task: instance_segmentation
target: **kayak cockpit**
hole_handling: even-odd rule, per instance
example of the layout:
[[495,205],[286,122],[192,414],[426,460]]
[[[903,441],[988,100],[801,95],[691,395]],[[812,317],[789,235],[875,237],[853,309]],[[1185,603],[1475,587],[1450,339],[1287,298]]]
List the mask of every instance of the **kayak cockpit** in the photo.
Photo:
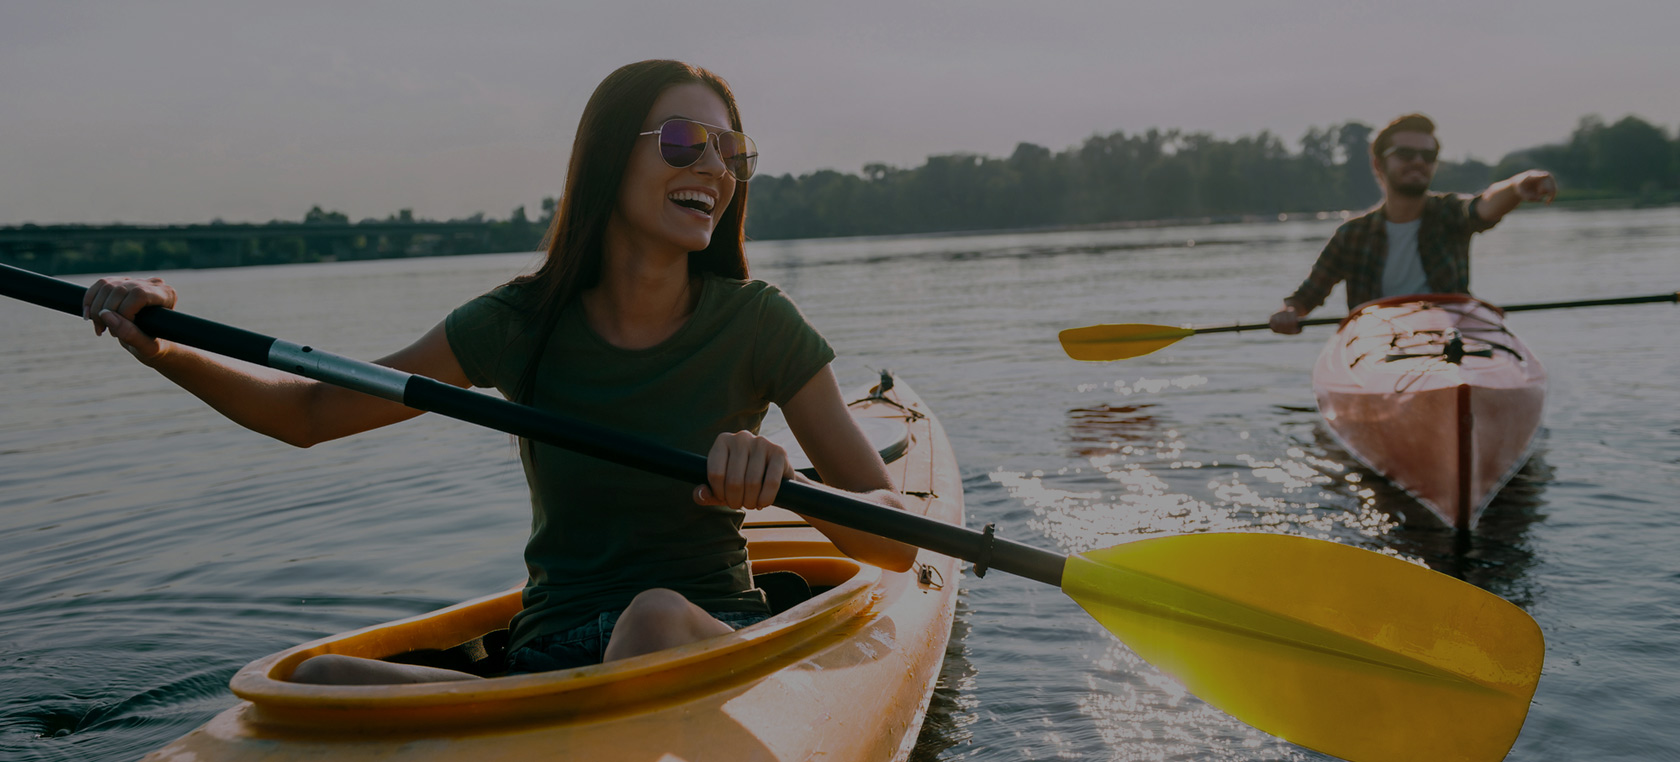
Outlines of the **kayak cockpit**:
[[323,734],[381,732],[400,733],[597,717],[672,700],[697,692],[716,692],[780,670],[795,668],[800,661],[847,638],[866,624],[880,595],[881,571],[846,558],[817,556],[754,559],[756,575],[790,572],[820,592],[763,622],[729,634],[633,658],[569,670],[470,681],[376,686],[340,686],[293,683],[287,679],[301,662],[318,655],[335,654],[380,659],[427,650],[447,651],[505,627],[521,605],[518,589],[426,614],[301,645],[249,664],[230,681],[233,692],[251,703],[243,720],[254,725]]
[[[448,648],[424,647],[381,657],[382,661],[453,670],[485,678],[505,676],[506,660],[511,638],[511,629],[497,629]],[[779,614],[844,581],[825,579],[816,587],[795,568],[767,568],[778,564],[766,564],[764,570],[753,575],[754,586],[764,594],[772,615]]]
[[[160,762],[192,760],[411,760],[415,762],[549,758],[808,760],[812,758],[906,760],[937,683],[953,619],[961,566],[952,558],[923,551],[913,572],[886,572],[846,558],[824,535],[798,515],[773,507],[747,513],[742,530],[758,585],[781,571],[797,573],[814,594],[765,621],[723,636],[608,664],[531,675],[412,685],[330,686],[291,683],[287,679],[304,660],[323,653],[383,658],[424,650],[443,651],[506,627],[521,605],[519,590],[509,591],[415,617],[314,641],[252,662],[234,677],[230,686],[243,701],[146,758]],[[958,525],[962,523],[962,477],[942,428],[909,386],[884,380],[850,405],[856,418],[888,418],[902,426],[873,426],[888,436],[876,437],[906,512]]]

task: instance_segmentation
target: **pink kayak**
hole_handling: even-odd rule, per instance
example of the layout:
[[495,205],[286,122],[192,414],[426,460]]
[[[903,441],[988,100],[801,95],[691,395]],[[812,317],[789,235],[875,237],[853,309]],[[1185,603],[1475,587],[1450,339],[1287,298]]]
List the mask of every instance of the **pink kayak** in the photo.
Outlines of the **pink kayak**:
[[1413,496],[1451,527],[1469,531],[1493,497],[1528,459],[1540,425],[1547,377],[1537,357],[1505,325],[1501,309],[1467,295],[1433,294],[1392,297],[1364,304],[1343,321],[1316,361],[1311,380],[1319,408],[1331,432],[1357,459]]

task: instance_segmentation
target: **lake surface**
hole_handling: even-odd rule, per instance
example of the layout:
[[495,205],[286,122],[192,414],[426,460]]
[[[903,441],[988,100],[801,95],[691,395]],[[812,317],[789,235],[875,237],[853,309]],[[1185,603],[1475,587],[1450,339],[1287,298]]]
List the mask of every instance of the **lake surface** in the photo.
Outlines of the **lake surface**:
[[[1459,542],[1408,498],[1353,464],[1319,426],[1307,376],[1327,332],[1195,336],[1153,355],[1113,364],[1075,363],[1060,352],[1057,330],[1100,322],[1262,322],[1304,275],[1336,219],[1248,225],[752,243],[753,275],[782,285],[838,349],[841,381],[860,384],[885,367],[914,385],[944,421],[963,469],[970,526],[996,522],[1001,536],[1070,552],[1155,534],[1244,529],[1302,534],[1395,554],[1467,579],[1528,609],[1547,636],[1547,666],[1512,760],[1646,760],[1680,757],[1680,309],[1651,305],[1520,313],[1508,323],[1547,364],[1551,392],[1537,455],[1489,508],[1475,537]],[[516,585],[529,515],[522,477],[508,437],[434,416],[304,451],[265,439],[225,421],[71,317],[6,300],[0,314],[0,760],[120,760],[137,758],[235,704],[226,682],[246,662],[305,640],[418,613]],[[1251,729],[1194,699],[1116,642],[1058,590],[1003,574],[966,578],[942,680],[918,748],[918,760],[1269,760],[1325,759]],[[531,254],[166,273],[189,312],[356,357],[374,358],[409,343],[459,304],[536,263]],[[1472,286],[1496,304],[1598,298],[1680,290],[1680,209],[1607,212],[1521,211],[1476,241]],[[1319,315],[1342,314],[1340,288]]]

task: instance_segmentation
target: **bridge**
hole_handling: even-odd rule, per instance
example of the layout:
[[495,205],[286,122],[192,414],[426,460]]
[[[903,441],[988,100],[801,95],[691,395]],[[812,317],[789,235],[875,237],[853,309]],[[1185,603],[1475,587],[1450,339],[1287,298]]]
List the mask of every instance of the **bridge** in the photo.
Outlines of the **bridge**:
[[449,222],[369,221],[356,224],[320,223],[222,223],[175,225],[25,225],[0,228],[0,262],[48,274],[220,267],[530,250],[535,248],[544,228],[533,223],[471,221]]

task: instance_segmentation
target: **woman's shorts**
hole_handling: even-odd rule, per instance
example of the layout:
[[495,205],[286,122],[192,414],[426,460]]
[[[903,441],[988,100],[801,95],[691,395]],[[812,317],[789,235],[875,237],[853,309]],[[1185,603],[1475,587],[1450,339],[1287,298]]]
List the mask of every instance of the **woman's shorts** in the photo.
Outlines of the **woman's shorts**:
[[[622,611],[602,612],[593,620],[572,629],[539,637],[509,652],[507,658],[507,676],[551,671],[598,664],[604,662],[604,651]],[[760,612],[730,611],[707,613],[735,630],[769,619],[770,614]]]

